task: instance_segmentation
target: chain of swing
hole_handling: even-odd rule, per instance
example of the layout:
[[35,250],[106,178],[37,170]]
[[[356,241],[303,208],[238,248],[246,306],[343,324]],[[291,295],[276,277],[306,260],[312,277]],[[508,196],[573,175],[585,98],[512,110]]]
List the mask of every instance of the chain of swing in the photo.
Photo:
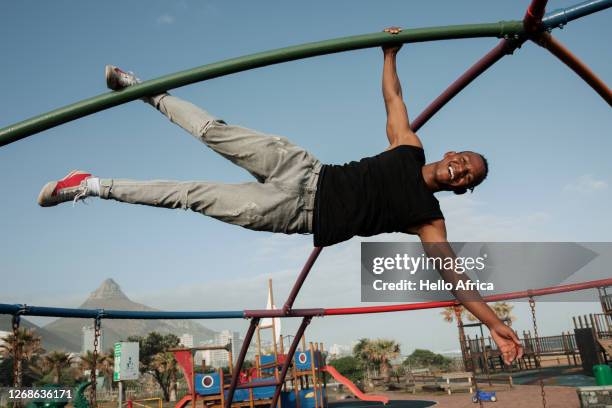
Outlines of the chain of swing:
[[[542,370],[542,365],[540,341],[538,332],[538,328],[535,308],[536,304],[534,297],[530,294],[529,299],[529,304],[533,325],[535,341],[535,345],[534,350],[536,355],[538,371],[538,383],[539,381],[541,399],[543,408],[547,408],[547,402]],[[455,305],[454,310],[457,319],[460,319],[460,307]],[[475,389],[478,390],[479,388],[476,376],[473,379]],[[482,400],[478,397],[478,402],[480,407],[484,406]],[[491,380],[487,369],[487,378],[490,385]],[[513,366],[511,365],[511,371]]]
[[534,297],[531,294],[529,297],[529,304],[531,312],[534,332],[535,342],[535,350],[537,362],[539,382],[543,408],[547,408],[547,403],[545,390],[544,385],[542,370],[541,348],[540,346],[541,342],[539,338],[538,331],[535,306],[536,305]]
[[96,395],[97,389],[97,366],[99,341],[100,337],[101,329],[101,319],[99,316],[94,319],[94,338],[92,356],[92,361],[90,373],[90,382],[91,382],[89,403],[90,401],[90,407],[95,408],[97,405]]
[[13,346],[13,381],[15,389],[21,387],[21,354],[19,337],[20,320],[20,316],[16,314],[12,316]]

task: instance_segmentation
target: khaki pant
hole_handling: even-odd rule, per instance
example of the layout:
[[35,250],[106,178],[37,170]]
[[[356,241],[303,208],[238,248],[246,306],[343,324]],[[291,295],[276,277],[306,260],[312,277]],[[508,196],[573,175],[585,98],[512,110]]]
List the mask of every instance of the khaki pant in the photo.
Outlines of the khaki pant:
[[251,173],[257,181],[239,184],[228,184],[200,181],[181,182],[161,180],[157,181],[143,181],[112,179],[101,179],[101,197],[128,203],[170,208],[190,209],[226,222],[254,230],[289,233],[311,233],[316,189],[321,163],[309,153],[282,137],[267,135],[248,129],[226,124],[190,103],[165,93],[152,99],[151,103],[174,123],[186,130],[213,150]]

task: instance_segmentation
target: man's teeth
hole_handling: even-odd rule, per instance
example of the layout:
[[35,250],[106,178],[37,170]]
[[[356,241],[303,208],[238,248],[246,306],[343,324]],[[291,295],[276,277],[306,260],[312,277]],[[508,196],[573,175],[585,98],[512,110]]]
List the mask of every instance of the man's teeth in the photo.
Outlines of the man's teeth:
[[452,166],[449,165],[448,168],[451,180],[451,182],[454,178],[454,171],[452,167]]

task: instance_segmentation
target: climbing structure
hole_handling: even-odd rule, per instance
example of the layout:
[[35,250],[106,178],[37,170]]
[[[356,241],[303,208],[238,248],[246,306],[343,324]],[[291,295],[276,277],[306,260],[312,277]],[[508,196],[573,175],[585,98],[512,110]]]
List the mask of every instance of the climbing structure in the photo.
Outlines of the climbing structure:
[[[453,83],[411,123],[415,132],[449,101],[477,77],[506,55],[511,54],[529,39],[550,51],[591,86],[608,104],[612,106],[612,93],[604,82],[550,34],[553,29],[562,27],[574,20],[611,7],[612,0],[590,0],[545,14],[546,0],[532,0],[522,20],[506,21],[495,23],[407,29],[398,34],[378,33],[342,38],[278,49],[210,64],[141,83],[117,92],[110,92],[72,104],[0,129],[0,147],[56,126],[139,98],[160,93],[181,86],[242,71],[284,62],[321,55],[391,44],[482,37],[502,38],[500,42]],[[278,310],[211,311],[193,312],[139,312],[135,311],[71,309],[8,304],[0,304],[0,314],[13,314],[13,329],[18,331],[20,315],[86,318],[92,318],[98,330],[103,319],[249,319],[249,325],[243,346],[239,354],[224,404],[229,408],[239,384],[239,375],[250,343],[261,319],[266,317],[303,318],[275,380],[242,384],[239,388],[254,388],[271,385],[275,387],[270,407],[276,407],[283,385],[300,340],[313,317],[413,310],[453,306],[457,302],[449,301],[368,307],[292,309],[294,302],[305,280],[323,248],[314,248],[298,277],[283,307]],[[499,301],[538,296],[612,285],[612,279],[484,297],[484,301]],[[15,369],[16,387],[19,380],[18,362]],[[95,369],[91,378],[95,385]],[[95,406],[95,393],[92,393],[92,401]]]

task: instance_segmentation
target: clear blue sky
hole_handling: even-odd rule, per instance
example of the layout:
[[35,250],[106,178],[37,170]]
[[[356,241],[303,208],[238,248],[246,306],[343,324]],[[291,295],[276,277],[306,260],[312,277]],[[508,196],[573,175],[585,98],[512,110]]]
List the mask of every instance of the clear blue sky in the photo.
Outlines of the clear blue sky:
[[[249,232],[196,214],[93,200],[85,205],[41,209],[34,202],[40,189],[48,180],[60,178],[72,169],[84,169],[106,178],[248,181],[250,175],[217,156],[147,106],[137,101],[64,125],[0,149],[0,274],[0,301],[75,307],[108,276],[114,278],[131,297],[155,307],[171,309],[234,309],[264,306],[267,276],[273,276],[281,300],[308,253],[312,238]],[[233,2],[207,1],[3,2],[0,6],[0,87],[2,91],[0,127],[106,91],[102,71],[106,63],[116,64],[147,79],[236,56],[307,42],[378,31],[387,26],[416,27],[521,18],[528,1],[494,2],[484,1],[385,1]],[[529,42],[477,80],[420,131],[429,161],[449,150],[471,149],[485,153],[492,167],[488,181],[467,197],[440,196],[451,239],[459,241],[611,241],[612,235],[610,162],[612,118],[609,106],[574,74],[545,51]],[[285,136],[308,149],[323,162],[339,163],[379,153],[386,147],[384,107],[380,93],[382,57],[378,48],[272,66],[178,89],[174,92],[230,122]],[[498,42],[494,38],[405,45],[397,61],[409,112],[413,118],[466,68]],[[315,321],[311,336],[326,342],[347,343],[359,337],[395,337],[408,350],[416,346],[442,350],[457,347],[453,330],[432,311],[408,315]],[[306,285],[299,306],[357,305],[359,301],[359,239],[325,250]],[[612,58],[609,41],[610,10],[577,21],[554,33],[608,83],[612,83]],[[547,318],[542,330],[553,334],[570,328],[569,314],[597,310],[595,305],[543,305]],[[529,326],[523,305],[518,305],[519,329]],[[213,322],[210,328],[243,327],[233,323]],[[565,1],[550,1],[549,10],[573,4]],[[428,329],[420,332],[407,329],[416,325]],[[380,240],[406,238],[388,235]],[[444,334],[431,340],[431,332]]]

